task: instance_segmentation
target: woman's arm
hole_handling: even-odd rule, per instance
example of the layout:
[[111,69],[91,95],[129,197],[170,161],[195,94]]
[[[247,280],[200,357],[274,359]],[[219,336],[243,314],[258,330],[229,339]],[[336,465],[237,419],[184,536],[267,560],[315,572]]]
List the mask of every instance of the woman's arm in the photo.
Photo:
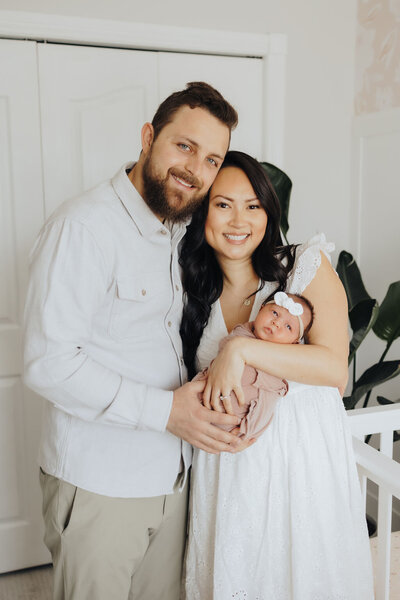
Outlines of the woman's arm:
[[241,376],[246,363],[258,369],[266,371],[275,376],[307,384],[333,386],[344,390],[348,374],[347,364],[348,348],[348,323],[347,303],[344,288],[325,255],[321,251],[321,264],[315,276],[303,293],[313,304],[315,309],[315,318],[308,337],[309,344],[279,344],[252,339],[234,338],[228,342],[215,360],[210,370],[207,384],[203,396],[205,405],[221,411],[219,395],[227,396],[232,389],[236,394],[240,403],[244,400],[241,385]]

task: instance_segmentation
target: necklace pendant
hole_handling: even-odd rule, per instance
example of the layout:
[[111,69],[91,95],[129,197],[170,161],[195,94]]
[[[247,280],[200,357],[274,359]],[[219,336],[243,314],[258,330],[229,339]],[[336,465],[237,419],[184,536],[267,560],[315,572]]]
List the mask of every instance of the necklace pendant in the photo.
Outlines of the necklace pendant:
[[248,298],[244,300],[243,305],[246,306],[250,306],[251,302],[251,300],[252,299]]

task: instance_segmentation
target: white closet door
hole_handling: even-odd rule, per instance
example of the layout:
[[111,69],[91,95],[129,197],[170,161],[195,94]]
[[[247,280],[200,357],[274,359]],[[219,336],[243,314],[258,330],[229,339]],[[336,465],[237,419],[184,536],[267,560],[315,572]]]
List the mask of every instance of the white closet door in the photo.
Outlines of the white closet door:
[[[64,199],[71,197],[113,175],[123,162],[137,159],[140,151],[140,133],[143,123],[151,119],[159,103],[172,91],[183,88],[187,81],[206,80],[219,89],[239,110],[240,124],[233,136],[231,147],[245,150],[256,156],[261,156],[262,65],[260,60],[252,59],[176,54],[50,44],[39,44],[36,52],[34,43],[5,41],[0,44],[0,272],[0,537],[0,573],[50,561],[42,540],[41,497],[38,484],[36,458],[38,444],[41,401],[21,384],[21,318],[27,278],[28,252],[43,221]],[[37,71],[40,83],[40,109],[42,132],[42,162],[40,147]],[[43,208],[42,170],[44,179],[45,212]]]
[[239,121],[237,129],[233,132],[230,148],[244,151],[260,159],[262,158],[263,102],[263,64],[261,59],[193,54],[159,53],[160,95],[160,101],[174,91],[184,88],[185,84],[192,81],[204,81],[215,87],[238,111]]
[[43,221],[43,197],[41,171],[38,94],[37,81],[36,45],[32,42],[1,40],[0,45],[0,573],[50,561],[42,540],[41,497],[36,459],[41,419],[41,400],[22,385],[21,334],[23,307],[27,281],[29,250]]
[[39,46],[39,68],[46,217],[65,199],[73,196],[112,176],[124,162],[137,159],[140,151],[140,133],[143,123],[151,118],[158,105],[157,54],[151,52],[50,44]]

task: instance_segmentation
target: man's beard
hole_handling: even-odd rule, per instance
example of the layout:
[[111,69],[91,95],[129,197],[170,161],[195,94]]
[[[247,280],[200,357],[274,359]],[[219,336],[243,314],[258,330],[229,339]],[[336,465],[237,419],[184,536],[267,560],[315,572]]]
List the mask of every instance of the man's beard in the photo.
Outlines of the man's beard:
[[[186,221],[204,200],[206,195],[193,193],[191,197],[187,199],[184,193],[177,190],[170,191],[167,184],[170,174],[180,178],[199,189],[202,185],[197,178],[187,173],[182,172],[175,168],[169,169],[164,179],[153,174],[151,156],[151,152],[144,162],[142,171],[144,199],[147,204],[157,216],[175,223]],[[177,201],[175,206],[169,202],[169,198],[174,196]]]

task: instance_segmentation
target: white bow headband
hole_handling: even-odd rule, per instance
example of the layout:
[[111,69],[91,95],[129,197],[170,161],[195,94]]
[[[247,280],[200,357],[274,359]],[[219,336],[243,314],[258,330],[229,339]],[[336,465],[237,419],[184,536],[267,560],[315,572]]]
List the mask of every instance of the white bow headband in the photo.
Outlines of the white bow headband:
[[303,337],[304,329],[303,321],[300,316],[304,313],[303,306],[298,302],[296,302],[291,298],[283,291],[279,291],[274,294],[274,299],[266,303],[267,304],[273,303],[284,308],[288,310],[290,314],[297,317],[299,322],[299,340]]

